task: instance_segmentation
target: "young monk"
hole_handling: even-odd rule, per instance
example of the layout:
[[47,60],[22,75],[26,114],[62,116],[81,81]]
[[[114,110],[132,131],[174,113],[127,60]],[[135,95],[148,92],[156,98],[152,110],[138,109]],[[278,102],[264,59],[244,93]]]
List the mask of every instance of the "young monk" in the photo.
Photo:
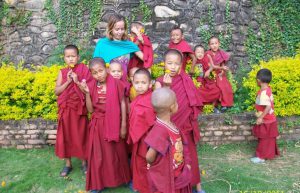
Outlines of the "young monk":
[[184,39],[183,30],[177,26],[175,26],[175,27],[171,29],[170,36],[171,36],[170,38],[169,49],[176,49],[180,51],[183,54],[182,69],[185,70],[187,61],[188,59],[192,59],[192,67],[194,67],[196,62],[196,59],[193,51],[189,44]]
[[58,122],[57,135],[55,147],[55,152],[58,157],[66,161],[65,165],[59,175],[63,177],[68,175],[72,170],[71,157],[76,157],[82,160],[82,168],[83,172],[86,172],[86,149],[88,134],[87,125],[88,127],[87,110],[85,104],[85,99],[83,94],[78,87],[79,82],[83,79],[90,81],[91,77],[89,70],[84,64],[78,64],[80,58],[78,48],[74,45],[67,45],[64,49],[64,60],[67,65],[67,67],[60,70],[56,82],[55,93],[57,97],[58,109]]
[[271,87],[270,89],[269,84],[272,79],[272,74],[270,70],[266,69],[262,69],[257,72],[256,78],[258,86],[260,87],[260,90],[258,91],[256,100],[255,107],[257,111],[256,115],[257,117],[256,124],[253,128],[253,132],[254,136],[258,138],[258,143],[256,151],[256,157],[250,159],[254,163],[263,163],[267,159],[272,159],[280,155],[278,147],[277,148],[276,137],[279,135],[278,130],[276,117],[274,113],[274,102]]
[[153,92],[151,100],[153,106],[157,114],[157,118],[155,124],[144,141],[149,145],[149,149],[146,155],[149,169],[148,173],[149,181],[151,185],[151,192],[160,193],[192,193],[190,182],[191,182],[191,160],[189,156],[188,146],[186,145],[187,141],[178,128],[171,120],[171,116],[178,110],[178,105],[176,101],[176,96],[174,92],[168,88],[159,88]]
[[129,138],[128,142],[133,144],[133,147],[131,161],[131,165],[133,173],[133,189],[138,191],[140,193],[150,193],[150,190],[147,179],[147,169],[146,154],[148,148],[144,141],[145,138],[152,127],[155,121],[155,113],[151,103],[151,95],[152,91],[151,76],[149,71],[145,68],[141,68],[136,71],[134,75],[133,82],[133,86],[137,92],[137,96],[132,102],[130,106],[129,125]]
[[123,72],[122,65],[119,61],[115,60],[112,60],[110,63],[109,67],[109,71],[108,71],[110,75],[114,78],[121,80],[121,81],[124,85],[125,91],[125,96],[128,97],[129,97],[130,84],[127,79],[124,79]]
[[140,68],[134,67],[130,69],[129,72],[129,76],[131,84],[130,90],[129,93],[129,97],[130,101],[133,101],[134,99],[137,95],[136,91],[133,86],[132,83],[133,83],[133,79],[134,73]]
[[107,73],[104,60],[100,58],[95,58],[90,61],[89,66],[92,75],[94,79],[87,85],[84,81],[81,83],[81,87],[86,96],[86,103],[88,111],[92,113],[92,115],[89,127],[90,131],[88,142],[88,163],[89,165],[86,178],[86,190],[90,190],[93,192],[98,192],[106,187],[116,187],[122,184],[129,182],[131,177],[127,154],[124,140],[126,135],[126,111],[124,93],[124,89],[119,79],[115,79]]
[[197,67],[203,72],[202,75],[197,78],[197,81],[201,83],[201,87],[198,89],[199,93],[200,94],[204,104],[214,104],[215,107],[214,110],[215,113],[219,113],[219,111],[216,107],[220,98],[220,90],[217,85],[215,77],[209,76],[213,73],[215,73],[214,68],[214,67],[211,56],[207,54],[205,54],[205,50],[203,46],[199,45],[196,45],[194,49],[195,55],[197,60],[196,63],[196,67]]
[[129,69],[133,68],[134,67],[142,68],[143,67],[147,69],[150,69],[153,63],[153,49],[151,41],[149,37],[144,33],[145,29],[143,24],[140,22],[135,21],[137,22],[131,22],[131,40],[138,45],[139,49],[142,51],[143,55],[143,61],[136,56],[133,56],[131,60],[130,61]]
[[178,104],[178,111],[172,115],[171,119],[176,125],[188,141],[188,146],[190,153],[192,161],[191,165],[192,169],[192,180],[191,184],[196,187],[198,192],[204,192],[201,188],[200,177],[200,173],[198,165],[198,160],[196,144],[197,144],[200,138],[200,134],[198,128],[198,124],[197,120],[198,116],[202,109],[203,104],[195,86],[190,78],[181,67],[182,67],[183,56],[180,51],[173,49],[169,49],[164,55],[164,59],[166,74],[158,78],[155,84],[155,88],[166,87],[170,87],[175,93],[177,98]]
[[226,73],[229,69],[226,65],[229,59],[230,55],[226,52],[220,49],[220,43],[218,38],[214,36],[209,39],[209,46],[210,50],[205,53],[211,56],[213,60],[213,64],[215,65],[216,73],[217,73],[216,77],[217,85],[219,88],[221,92],[220,93],[220,102],[222,107],[221,110],[223,112],[227,110],[227,108],[233,106],[233,92],[232,87],[230,83],[227,78]]

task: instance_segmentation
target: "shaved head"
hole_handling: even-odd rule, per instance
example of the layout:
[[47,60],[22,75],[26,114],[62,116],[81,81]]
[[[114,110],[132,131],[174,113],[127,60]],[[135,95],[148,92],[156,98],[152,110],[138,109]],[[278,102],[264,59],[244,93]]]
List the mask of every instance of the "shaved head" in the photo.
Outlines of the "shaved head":
[[158,113],[170,110],[171,106],[176,102],[176,96],[174,92],[171,89],[164,87],[157,89],[152,93],[151,102],[156,112]]

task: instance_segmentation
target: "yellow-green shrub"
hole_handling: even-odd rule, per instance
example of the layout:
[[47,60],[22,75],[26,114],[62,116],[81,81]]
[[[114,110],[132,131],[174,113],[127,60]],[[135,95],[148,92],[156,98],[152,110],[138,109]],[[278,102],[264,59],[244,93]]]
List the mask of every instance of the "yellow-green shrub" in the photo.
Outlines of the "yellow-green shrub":
[[243,79],[243,86],[249,89],[249,99],[244,102],[249,105],[248,110],[254,110],[254,105],[256,94],[259,89],[256,83],[256,74],[259,69],[263,68],[267,68],[272,71],[273,78],[270,84],[274,95],[275,113],[281,116],[300,115],[300,61],[300,56],[299,54],[294,58],[288,57],[275,59],[268,62],[261,62],[257,65],[253,66],[253,68],[250,72],[248,77]]
[[19,67],[16,67],[11,63],[7,64],[2,64],[0,71],[1,76],[0,77],[1,86],[0,87],[0,120],[6,120],[13,119],[15,120],[42,117],[46,119],[50,119],[55,120],[57,116],[57,109],[56,98],[54,92],[55,80],[59,70],[61,67],[55,65],[50,67],[42,67],[33,72],[27,69],[23,69]]

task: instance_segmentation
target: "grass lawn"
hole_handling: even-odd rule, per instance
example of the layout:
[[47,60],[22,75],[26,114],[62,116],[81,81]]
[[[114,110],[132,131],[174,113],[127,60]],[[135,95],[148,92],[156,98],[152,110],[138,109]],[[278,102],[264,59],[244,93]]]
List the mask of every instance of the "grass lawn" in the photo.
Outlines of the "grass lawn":
[[[249,159],[253,154],[255,150],[255,143],[248,144],[234,144],[218,146],[215,147],[206,145],[199,147],[199,153],[200,167],[202,171],[202,184],[207,193],[228,193],[226,192],[237,193],[293,193],[300,192],[300,143],[290,142],[292,143],[279,142],[279,144],[282,156],[272,161],[267,161],[266,163],[257,165],[250,163]],[[53,147],[49,147],[42,149],[27,150],[5,149],[0,149],[0,182],[2,182],[2,188],[0,185],[0,192],[17,193],[31,192],[32,193],[80,193],[84,192],[85,186],[85,178],[80,169],[81,162],[74,159],[73,164],[73,170],[69,178],[66,179],[59,177],[59,173],[64,163],[55,157]],[[104,192],[117,193],[130,193],[129,189],[126,186],[115,189],[109,189]]]

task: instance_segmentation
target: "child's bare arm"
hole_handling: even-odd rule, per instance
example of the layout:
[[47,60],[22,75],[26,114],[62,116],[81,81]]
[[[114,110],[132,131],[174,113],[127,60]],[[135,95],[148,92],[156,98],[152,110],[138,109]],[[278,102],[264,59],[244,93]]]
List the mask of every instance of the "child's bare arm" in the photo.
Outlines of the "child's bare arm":
[[157,89],[162,87],[160,82],[156,81],[154,85],[155,89]]
[[157,151],[154,149],[150,147],[147,152],[146,155],[146,159],[147,163],[151,164],[152,163],[153,163],[156,158],[157,154]]
[[121,122],[120,137],[123,139],[125,139],[127,131],[126,130],[126,107],[125,96],[124,96],[121,102]]
[[93,111],[92,101],[91,98],[89,89],[86,83],[86,80],[82,80],[82,82],[78,84],[78,85],[80,89],[85,95],[86,101],[86,105],[88,112],[92,113]]
[[143,56],[144,55],[142,51],[138,51],[134,53],[136,54],[135,55],[140,59],[143,61],[144,61]]
[[191,68],[190,73],[194,73],[194,70],[196,63],[197,60],[194,54],[193,53],[189,53],[189,56],[192,60],[192,64]]
[[263,112],[257,119],[256,124],[259,125],[263,123],[263,118],[268,114],[271,109],[271,105],[267,105]]
[[57,96],[59,96],[68,86],[72,81],[71,77],[70,76],[72,72],[71,70],[70,70],[67,75],[67,80],[63,85],[62,82],[62,75],[61,70],[59,73],[56,81],[55,94]]

